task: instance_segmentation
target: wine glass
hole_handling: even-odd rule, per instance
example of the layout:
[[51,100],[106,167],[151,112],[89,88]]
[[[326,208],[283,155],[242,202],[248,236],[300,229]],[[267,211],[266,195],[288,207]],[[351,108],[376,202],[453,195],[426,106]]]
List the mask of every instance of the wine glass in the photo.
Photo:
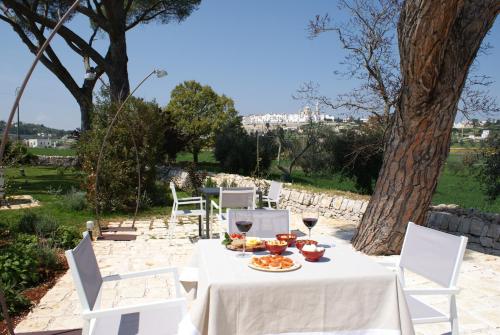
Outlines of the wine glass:
[[304,224],[309,230],[309,239],[311,239],[311,230],[316,224],[318,220],[319,216],[319,210],[316,208],[308,208],[302,212],[302,220]]
[[245,258],[250,257],[249,253],[247,256],[246,251],[246,233],[250,230],[252,226],[252,222],[248,220],[240,220],[235,222],[237,229],[242,233],[243,237],[243,252],[238,254],[237,257],[241,258]]

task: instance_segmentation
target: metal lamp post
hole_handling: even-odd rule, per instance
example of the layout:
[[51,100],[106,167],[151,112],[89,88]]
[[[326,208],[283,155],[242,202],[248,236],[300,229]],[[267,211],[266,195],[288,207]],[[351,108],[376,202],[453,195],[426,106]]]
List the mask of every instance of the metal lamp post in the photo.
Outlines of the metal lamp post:
[[[155,69],[144,78],[139,83],[125,99],[121,104],[118,109],[113,118],[107,130],[102,143],[99,153],[98,159],[96,164],[95,183],[95,214],[99,237],[102,237],[102,231],[100,223],[100,218],[98,198],[99,172],[100,174],[101,163],[104,150],[108,138],[117,120],[119,115],[122,111],[128,101],[134,94],[148,79],[154,75],[158,78],[164,77],[168,75],[167,71],[158,69]],[[138,178],[138,189],[135,213],[134,216],[134,223],[138,211],[141,188],[139,159],[137,149],[134,138],[132,137],[134,145],[136,155]]]
[[[20,103],[18,103],[17,108],[17,140],[19,143],[20,139]],[[20,88],[21,87],[17,87],[15,91],[15,96],[17,96],[19,92]]]

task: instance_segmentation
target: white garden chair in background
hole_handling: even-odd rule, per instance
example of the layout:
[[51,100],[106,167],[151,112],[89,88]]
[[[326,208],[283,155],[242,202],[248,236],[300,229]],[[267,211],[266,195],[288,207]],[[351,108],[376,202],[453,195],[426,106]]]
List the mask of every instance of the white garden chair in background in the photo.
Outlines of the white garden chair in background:
[[237,210],[229,209],[227,213],[228,217],[227,224],[228,222],[227,230],[229,234],[235,233],[239,233],[235,223],[241,220],[247,220],[252,222],[252,226],[247,235],[248,236],[263,238],[275,238],[277,234],[289,233],[290,219],[290,210],[275,210],[271,211],[265,210]]
[[[227,225],[227,213],[223,213],[223,209],[255,209],[256,205],[255,199],[256,197],[256,187],[236,187],[226,188],[220,187],[218,203],[213,200],[211,202],[211,214],[212,216],[215,208],[217,211],[216,217],[220,226],[223,227]],[[221,234],[222,237],[222,231]]]
[[[84,237],[75,249],[66,251],[66,256],[76,289],[82,308],[82,315],[84,320],[83,335],[118,335],[133,334],[148,335],[153,334],[166,335],[177,334],[179,324],[187,312],[187,306],[186,299],[181,297],[181,289],[177,269],[173,267],[154,269],[125,274],[119,274],[103,277],[101,275],[93,249],[89,233],[84,233]],[[154,302],[109,308],[100,308],[100,301],[103,282],[115,281],[154,275],[171,274],[174,278],[176,298],[172,299],[162,299]]]
[[[399,275],[403,286],[411,316],[414,324],[447,322],[451,323],[452,335],[459,335],[459,330],[456,301],[456,294],[460,291],[456,285],[467,242],[467,238],[463,236],[456,236],[414,224],[409,221],[402,249],[398,269]],[[405,287],[405,270],[413,272],[439,285],[439,288],[412,289]],[[444,313],[415,297],[424,295],[444,295],[449,297],[449,313]]]
[[271,180],[269,189],[268,194],[263,196],[262,199],[263,202],[267,202],[267,208],[271,209],[272,208],[271,204],[274,203],[276,208],[277,209],[278,209],[282,188],[282,183],[274,181],[272,181]]
[[[171,238],[174,236],[176,224],[177,224],[177,218],[181,216],[194,216],[198,217],[199,221],[200,229],[201,230],[202,219],[206,212],[205,207],[206,204],[202,197],[198,197],[178,198],[177,195],[174,182],[170,182],[170,187],[172,194],[173,199],[173,203],[171,215],[169,225],[169,229]],[[194,206],[197,208],[191,209],[179,209],[179,206],[184,206],[187,205]]]

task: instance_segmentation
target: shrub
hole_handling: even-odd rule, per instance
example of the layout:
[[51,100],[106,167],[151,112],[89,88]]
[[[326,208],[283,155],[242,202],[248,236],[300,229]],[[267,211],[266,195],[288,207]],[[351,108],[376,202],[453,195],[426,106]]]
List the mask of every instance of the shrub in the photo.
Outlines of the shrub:
[[359,192],[370,195],[373,191],[373,185],[377,178],[383,161],[383,135],[379,130],[363,126],[358,128],[348,129],[338,132],[328,128],[323,129],[316,144],[300,158],[298,163],[306,173],[320,173],[324,174],[339,173],[354,180],[355,185]]
[[35,229],[35,233],[39,239],[49,239],[50,242],[54,241],[57,231],[59,227],[59,223],[54,217],[50,216],[43,216],[36,222]]
[[72,188],[68,193],[63,196],[62,200],[62,204],[68,209],[74,211],[80,211],[84,210],[87,206],[87,201],[85,192],[79,191],[74,188]]
[[56,172],[59,177],[63,177],[65,174],[66,168],[59,166],[61,167],[57,167]]
[[[8,284],[2,282],[0,285],[3,292],[5,296],[9,314],[14,315],[18,314],[19,311],[25,310],[31,306],[30,301],[24,297],[14,285]],[[4,317],[2,313],[0,313],[0,322]]]
[[38,215],[32,211],[25,211],[19,220],[18,226],[17,228],[19,232],[27,234],[34,234],[35,232],[35,228],[36,224],[39,219]]
[[64,226],[60,226],[57,230],[55,236],[54,242],[56,246],[66,250],[74,248],[78,244],[81,239],[81,234],[76,228]]
[[[244,175],[251,175],[257,173],[257,133],[248,134],[238,121],[227,126],[217,135],[215,143],[214,156],[218,160],[223,171],[231,173],[236,173]],[[260,175],[265,174],[269,169],[276,152],[276,147],[273,136],[259,134],[259,167],[258,171]]]
[[0,276],[1,280],[5,285],[20,288],[36,284],[39,280],[38,269],[39,264],[37,254],[38,250],[38,246],[36,237],[28,235],[19,235],[13,243],[3,248],[0,254]]
[[482,151],[482,165],[479,170],[478,178],[489,201],[494,201],[500,194],[500,134],[494,132],[488,139],[485,144],[486,144]]
[[113,128],[105,145],[99,173],[99,186],[96,205],[95,198],[96,165],[102,143],[112,117],[116,114],[118,106],[110,102],[109,98],[105,93],[98,100],[94,109],[92,129],[82,134],[78,148],[78,152],[82,162],[82,167],[86,174],[85,185],[88,203],[93,209],[98,205],[99,209],[106,211],[135,210],[138,182],[136,147],[140,166],[141,185],[146,194],[151,194],[155,185],[156,173],[156,166],[161,160],[163,133],[160,110],[156,102],[148,102],[134,98],[130,99],[119,116]]

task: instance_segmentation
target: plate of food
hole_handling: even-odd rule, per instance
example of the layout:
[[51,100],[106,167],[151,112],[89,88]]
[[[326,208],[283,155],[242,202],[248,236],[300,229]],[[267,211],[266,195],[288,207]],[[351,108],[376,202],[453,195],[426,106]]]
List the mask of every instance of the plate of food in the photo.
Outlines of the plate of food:
[[[242,251],[244,242],[242,234],[230,234],[226,233],[225,238],[221,243],[225,245],[227,249],[234,251]],[[262,251],[266,250],[265,242],[260,239],[255,237],[246,237],[246,251],[251,252],[258,251]]]
[[248,265],[251,268],[257,270],[269,272],[287,272],[296,270],[300,268],[301,264],[293,261],[291,258],[279,255],[266,255],[268,256],[253,257]]

